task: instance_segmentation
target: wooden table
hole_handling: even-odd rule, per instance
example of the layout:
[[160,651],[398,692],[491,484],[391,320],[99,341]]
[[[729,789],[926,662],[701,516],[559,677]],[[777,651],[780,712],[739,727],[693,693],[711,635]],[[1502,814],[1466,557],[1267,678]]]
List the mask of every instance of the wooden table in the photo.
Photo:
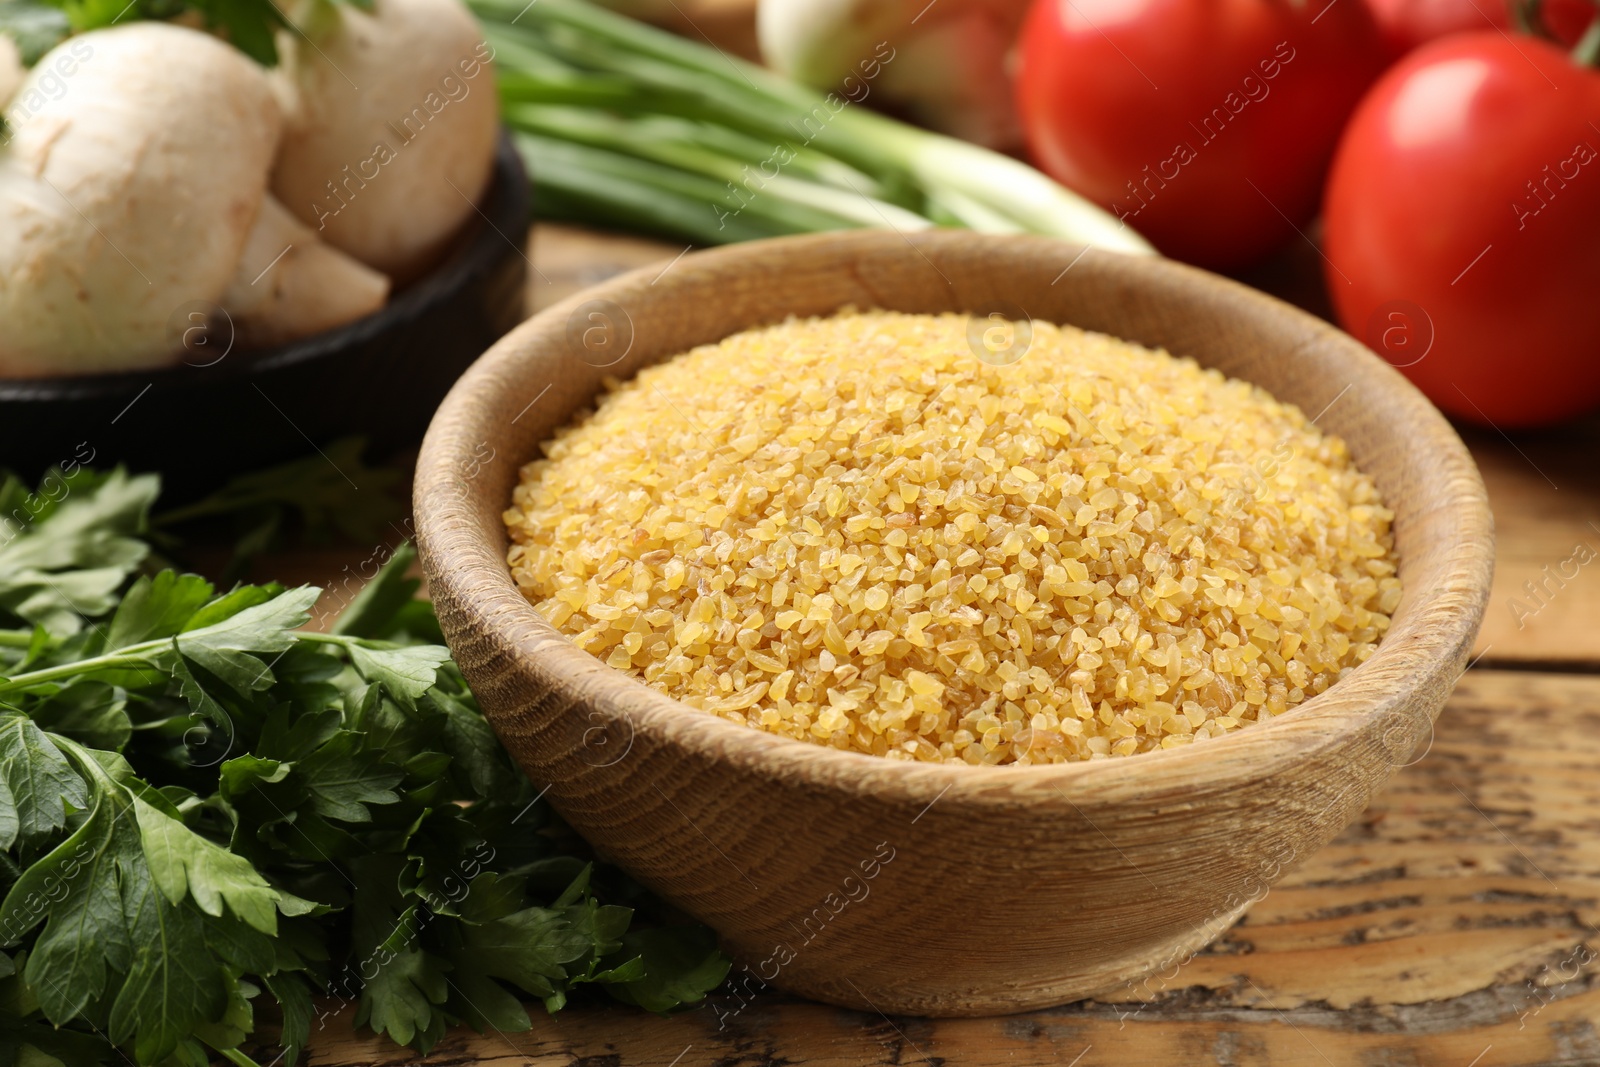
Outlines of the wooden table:
[[[1010,1017],[956,1020],[897,1018],[835,1009],[772,993],[757,997],[722,1028],[717,1020],[739,1003],[731,997],[665,1020],[619,1005],[577,1005],[521,1034],[454,1032],[427,1058],[350,1030],[348,1010],[313,1040],[308,1062],[327,1067],[416,1064],[497,1067],[648,1067],[903,1064],[1220,1065],[1482,1067],[1541,1064],[1600,1065],[1600,607],[1600,421],[1512,438],[1490,431],[1464,431],[1487,482],[1499,530],[1495,591],[1474,662],[1441,718],[1432,741],[1349,830],[1288,875],[1224,937],[1181,969],[1152,978],[1146,990]],[[667,261],[682,248],[543,225],[534,230],[532,304],[539,308],[625,268]],[[1314,307],[1319,297],[1303,249],[1252,280]],[[331,579],[351,558],[347,552],[276,561],[299,572],[277,576]],[[1523,583],[1546,584],[1536,600]]]

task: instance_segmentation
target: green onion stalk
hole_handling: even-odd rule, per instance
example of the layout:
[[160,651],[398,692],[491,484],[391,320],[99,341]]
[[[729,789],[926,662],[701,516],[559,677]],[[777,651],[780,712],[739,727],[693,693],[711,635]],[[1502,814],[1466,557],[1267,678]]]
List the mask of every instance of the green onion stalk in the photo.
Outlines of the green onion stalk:
[[504,117],[533,177],[537,215],[646,230],[707,244],[856,227],[886,228],[904,232],[955,225],[985,232],[1045,234],[1130,254],[1155,254],[1150,245],[1126,224],[1017,159],[896,121],[838,95],[817,92],[717,50],[577,0],[468,0],[495,51]]

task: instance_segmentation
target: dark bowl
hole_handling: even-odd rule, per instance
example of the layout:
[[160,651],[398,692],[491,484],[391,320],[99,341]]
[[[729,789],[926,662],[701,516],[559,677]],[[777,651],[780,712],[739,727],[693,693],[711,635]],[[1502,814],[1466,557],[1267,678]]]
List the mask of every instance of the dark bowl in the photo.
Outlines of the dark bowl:
[[207,345],[191,345],[185,362],[170,368],[90,376],[0,380],[0,465],[32,481],[50,467],[71,461],[162,472],[168,500],[202,494],[240,473],[305,455],[338,438],[360,435],[369,441],[369,456],[380,458],[419,441],[441,399],[468,364],[521,320],[528,263],[524,252],[530,195],[524,168],[508,138],[502,136],[490,189],[471,223],[438,268],[396,294],[384,308],[362,320],[278,348],[229,352],[226,336],[209,336]]

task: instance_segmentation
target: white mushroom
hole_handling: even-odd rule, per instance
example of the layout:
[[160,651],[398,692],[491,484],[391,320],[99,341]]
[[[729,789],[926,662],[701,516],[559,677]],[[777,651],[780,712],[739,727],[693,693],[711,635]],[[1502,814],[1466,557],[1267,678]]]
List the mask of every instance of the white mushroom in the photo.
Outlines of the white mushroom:
[[274,76],[284,103],[285,129],[271,188],[283,204],[330,243],[399,281],[415,277],[435,261],[468,218],[488,185],[493,166],[499,114],[489,47],[470,13],[456,0],[377,0],[370,13],[349,4],[312,4],[301,28],[305,35],[280,33],[281,63]]
[[197,313],[206,319],[221,301],[234,321],[236,346],[251,347],[285,342],[364,316],[383,304],[388,279],[329,247],[267,195],[266,186],[280,128],[280,109],[263,70],[237,50],[197,30],[161,23],[135,23],[72,38],[41,58],[14,93],[5,114],[12,141],[0,151],[0,377],[27,377],[135,369],[173,364],[182,354]]
[[[136,23],[68,40],[42,58],[16,93],[5,115],[13,137],[0,156],[0,377],[65,374],[156,366],[173,362],[168,320],[184,303],[217,301],[232,275],[261,200],[280,121],[277,107],[261,69],[230,46],[197,31],[159,23]],[[65,71],[58,91],[35,93],[43,79]]]
[[5,105],[26,76],[26,70],[23,66],[20,53],[14,41],[8,36],[0,33],[0,108]]
[[383,306],[389,291],[389,279],[323,242],[270,195],[264,198],[234,276],[221,302],[232,321],[234,343],[248,348],[275,345],[317,333],[367,315]]

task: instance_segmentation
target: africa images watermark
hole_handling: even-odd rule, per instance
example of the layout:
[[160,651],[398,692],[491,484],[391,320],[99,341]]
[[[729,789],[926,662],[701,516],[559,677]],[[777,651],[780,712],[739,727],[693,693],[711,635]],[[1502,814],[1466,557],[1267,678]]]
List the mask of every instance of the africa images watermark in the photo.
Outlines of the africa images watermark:
[[[1587,541],[1578,541],[1565,558],[1543,567],[1537,580],[1529,579],[1524,582],[1521,595],[1507,598],[1507,606],[1519,630],[1525,629],[1529,620],[1540,614],[1569,584],[1580,576],[1581,569],[1597,558],[1597,550]],[[1592,521],[1590,526],[1600,532]]]
[[718,219],[718,229],[724,229],[730,219],[737,218],[759,193],[780,176],[783,169],[797,158],[798,150],[809,146],[827,129],[833,118],[851,104],[864,103],[871,91],[871,83],[898,53],[886,41],[880,41],[875,47],[872,55],[858,64],[855,73],[846,76],[841,83],[842,94],[831,91],[800,120],[789,119],[789,124],[801,138],[798,142],[779,144],[754,169],[748,164],[743,167],[741,182],[727,181],[728,190],[738,205],[730,210],[712,205]]
[[93,462],[96,452],[87,440],[76,445],[73,456],[50,468],[43,477],[37,489],[26,494],[8,514],[0,514],[0,550],[7,546],[48,508],[61,504],[71,493],[71,478],[82,468]]
[[471,54],[461,59],[441,77],[436,88],[431,90],[402,117],[386,124],[394,139],[375,142],[367,157],[352,165],[346,164],[337,176],[326,181],[327,196],[310,205],[319,231],[324,230],[329,219],[337,216],[373,181],[381,176],[383,168],[400,157],[400,152],[420,137],[431,122],[435,121],[451,104],[463,102],[472,93],[472,83],[494,59],[494,48],[486,41],[479,41]]
[[870,884],[897,855],[896,849],[886,840],[875,846],[874,854],[856,863],[859,875],[853,872],[841,880],[838,891],[830,892],[794,926],[798,941],[776,943],[771,954],[754,966],[741,963],[742,977],[728,979],[726,989],[737,1001],[736,1005],[726,1008],[716,1004],[711,1005],[718,1018],[718,1031],[725,1029],[759,993],[763,992],[800,953],[827,929],[829,925],[850,906],[865,902],[871,891]]
[[1579,177],[1582,168],[1597,158],[1596,149],[1586,140],[1575,145],[1568,156],[1552,165],[1545,165],[1537,179],[1524,183],[1528,194],[1511,203],[1511,208],[1519,231],[1525,229],[1529,221],[1543,212],[1569,183]]
[[4,120],[0,122],[0,147],[9,144],[17,130],[33,119],[50,103],[62,99],[68,91],[67,80],[75,75],[83,64],[93,58],[94,50],[90,43],[79,37],[69,41],[47,68],[36,68],[31,83],[12,100]]
[[1217,139],[1252,103],[1259,104],[1267,99],[1271,92],[1271,83],[1297,56],[1296,50],[1286,39],[1276,45],[1272,54],[1256,63],[1255,71],[1244,76],[1238,89],[1229,91],[1220,103],[1190,126],[1196,133],[1198,142],[1185,140],[1175,145],[1170,155],[1154,164],[1146,164],[1140,176],[1127,182],[1129,196],[1112,207],[1117,217],[1125,223],[1139,215],[1167,184],[1180,176],[1183,168],[1198,158],[1200,150]]
[[406,516],[395,529],[399,537],[375,545],[367,558],[354,565],[346,564],[340,573],[324,585],[322,599],[319,603],[313,623],[313,628],[326,629],[352,603],[365,587],[393,557],[404,544],[416,540],[412,517]]

